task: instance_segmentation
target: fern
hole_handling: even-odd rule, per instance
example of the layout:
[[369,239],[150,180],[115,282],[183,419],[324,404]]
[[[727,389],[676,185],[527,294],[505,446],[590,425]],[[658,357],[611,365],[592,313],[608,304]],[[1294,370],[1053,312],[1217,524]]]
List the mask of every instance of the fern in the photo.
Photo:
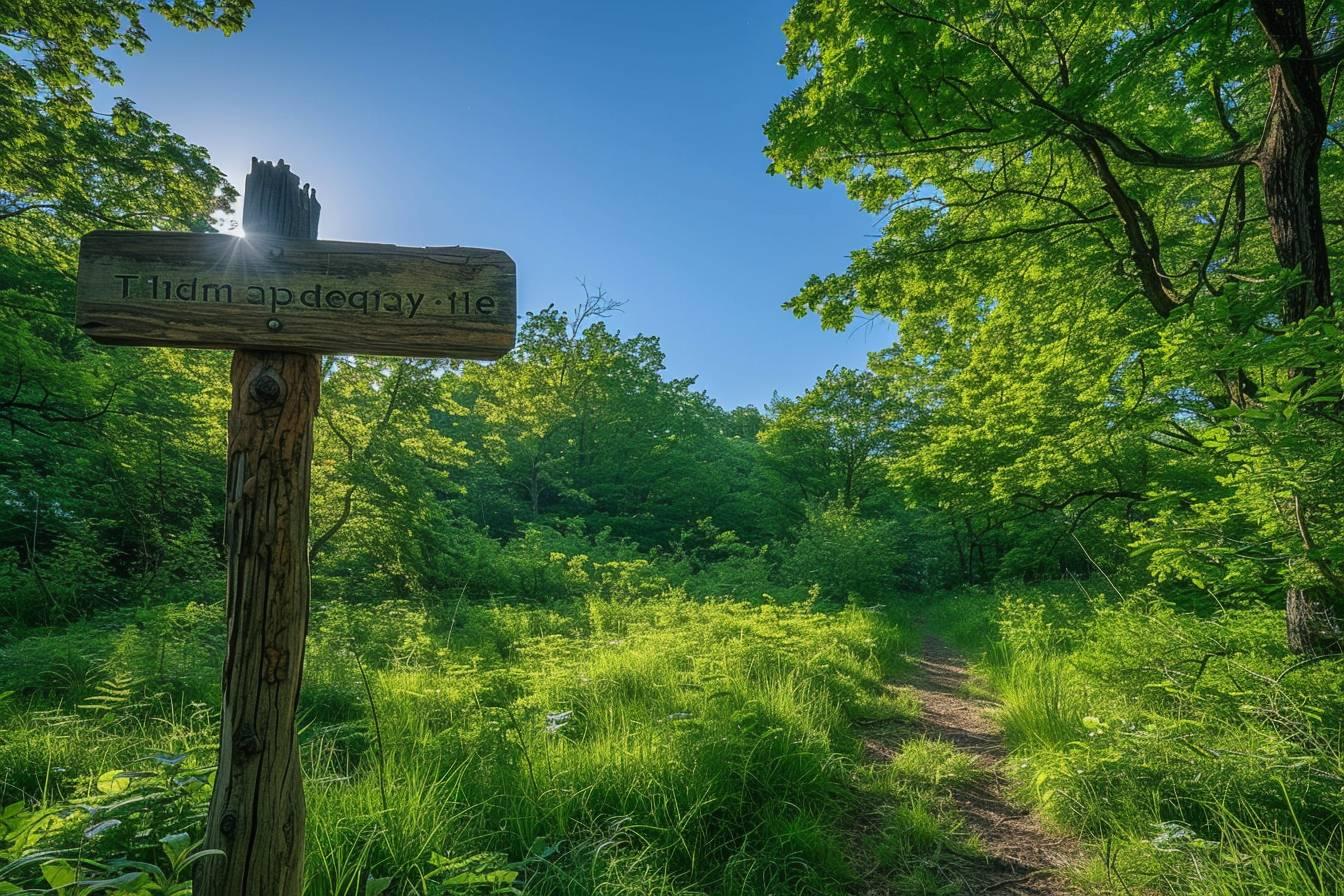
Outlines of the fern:
[[76,706],[81,710],[101,713],[107,716],[112,716],[124,709],[131,703],[134,681],[133,675],[129,672],[122,672],[94,686],[95,693]]

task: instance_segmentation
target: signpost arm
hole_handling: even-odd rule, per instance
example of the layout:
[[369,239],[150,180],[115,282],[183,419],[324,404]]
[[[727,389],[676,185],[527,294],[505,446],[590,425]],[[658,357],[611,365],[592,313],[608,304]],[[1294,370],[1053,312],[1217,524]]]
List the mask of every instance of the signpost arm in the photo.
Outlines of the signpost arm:
[[[242,349],[235,351],[232,364],[232,402],[228,420],[228,460],[226,518],[228,644],[224,675],[219,763],[207,821],[205,846],[226,854],[203,859],[196,868],[195,896],[301,896],[305,814],[296,727],[296,713],[303,666],[309,599],[309,496],[314,418],[319,401],[320,359],[316,354]],[[285,165],[254,160],[245,186],[243,224],[246,234],[315,240],[320,209],[315,196]]]

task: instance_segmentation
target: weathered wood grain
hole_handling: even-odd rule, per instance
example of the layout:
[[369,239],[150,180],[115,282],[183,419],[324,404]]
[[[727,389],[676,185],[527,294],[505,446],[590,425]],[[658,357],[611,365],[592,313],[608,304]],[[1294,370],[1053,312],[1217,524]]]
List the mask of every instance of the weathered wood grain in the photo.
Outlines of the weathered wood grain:
[[[225,531],[227,558],[227,651],[223,680],[219,760],[206,825],[205,846],[225,854],[203,858],[195,867],[193,892],[200,896],[301,896],[306,816],[296,723],[309,613],[309,507],[313,427],[321,384],[320,359],[316,354],[240,349],[233,354],[231,410],[228,419],[228,459]],[[315,236],[320,208],[287,167],[253,160],[243,215],[258,230],[281,236]]]
[[251,169],[246,179],[242,226],[245,232],[311,240],[317,239],[321,207],[315,190],[306,182],[299,188],[299,179],[282,159],[274,164],[253,158]]
[[232,367],[233,398],[230,412],[226,511],[228,652],[224,671],[220,751],[204,846],[226,854],[201,860],[196,869],[194,892],[201,896],[301,896],[305,811],[296,723],[309,613],[309,494],[314,418],[319,401],[320,357],[311,354],[236,351]]
[[[77,324],[94,340],[111,344],[283,350],[333,354],[358,353],[426,357],[495,359],[513,347],[516,329],[516,273],[513,261],[503,251],[463,247],[411,248],[390,245],[282,238],[258,232],[256,219],[248,236],[163,232],[94,231],[82,239],[77,284]],[[293,225],[306,228],[308,220],[291,212]]]

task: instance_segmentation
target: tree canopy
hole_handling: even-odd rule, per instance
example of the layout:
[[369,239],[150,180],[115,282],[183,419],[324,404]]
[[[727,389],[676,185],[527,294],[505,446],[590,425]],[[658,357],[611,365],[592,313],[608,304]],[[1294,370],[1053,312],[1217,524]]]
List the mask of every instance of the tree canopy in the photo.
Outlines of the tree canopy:
[[[977,511],[986,527],[1018,525],[1021,514],[1064,516],[1070,536],[1085,516],[1106,511],[1129,529],[1112,544],[1151,543],[1135,524],[1164,527],[1154,571],[1189,576],[1202,587],[1247,587],[1246,562],[1255,563],[1261,590],[1286,584],[1293,641],[1304,650],[1338,644],[1342,579],[1325,533],[1337,531],[1341,507],[1335,485],[1339,377],[1330,268],[1341,222],[1324,214],[1339,202],[1341,153],[1333,136],[1335,79],[1342,56],[1339,4],[1290,2],[1113,3],[1109,4],[800,0],[789,17],[784,65],[802,84],[776,107],[766,127],[772,169],[804,187],[835,181],[885,224],[875,244],[855,251],[848,271],[811,278],[789,305],[796,313],[817,312],[826,326],[845,327],[857,313],[886,315],[899,325],[898,346],[877,365],[913,395],[939,395],[923,422],[922,479]],[[1234,533],[1256,533],[1248,557],[1222,547]]]
[[[1334,3],[1069,4],[800,0],[786,24],[785,66],[798,82],[765,125],[771,169],[803,187],[839,182],[883,227],[844,270],[810,278],[787,306],[839,329],[861,314],[894,320],[898,338],[863,370],[833,368],[799,396],[779,395],[764,408],[721,408],[689,378],[668,378],[658,338],[619,332],[621,302],[590,288],[525,317],[515,352],[493,364],[335,357],[326,360],[315,457],[312,560],[320,591],[347,599],[421,589],[476,595],[562,592],[568,573],[547,567],[552,549],[675,558],[689,569],[731,568],[841,600],[861,590],[1107,574],[1228,600],[1285,600],[1297,649],[1326,651],[1334,641],[1344,554],[1339,332],[1330,277],[1339,239],[1340,149],[1334,138],[1339,11]],[[91,84],[119,78],[109,53],[143,50],[149,13],[186,28],[239,29],[248,3],[102,3],[71,9],[18,8],[3,31],[6,147],[0,154],[0,423],[4,423],[0,549],[17,585],[7,613],[22,619],[61,618],[133,593],[189,587],[218,572],[226,376],[216,353],[100,348],[72,328],[71,251],[79,234],[96,227],[204,229],[236,196],[206,153],[125,103],[95,111]]]

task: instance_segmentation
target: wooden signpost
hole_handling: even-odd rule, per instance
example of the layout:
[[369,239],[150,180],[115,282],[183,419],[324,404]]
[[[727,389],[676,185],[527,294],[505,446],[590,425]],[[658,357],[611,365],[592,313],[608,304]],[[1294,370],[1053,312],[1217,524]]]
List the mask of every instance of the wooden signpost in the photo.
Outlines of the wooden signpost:
[[233,348],[231,409],[229,414],[226,519],[228,645],[224,673],[219,760],[204,845],[223,852],[196,865],[195,896],[301,896],[305,814],[295,719],[303,666],[309,595],[309,489],[313,425],[320,395],[320,353],[363,353],[425,357],[497,358],[512,348],[516,327],[516,281],[513,261],[501,251],[459,247],[427,248],[317,241],[319,202],[286,165],[253,160],[244,195],[243,238],[220,234],[97,231],[82,240],[77,285],[77,323],[92,339],[109,344]]

